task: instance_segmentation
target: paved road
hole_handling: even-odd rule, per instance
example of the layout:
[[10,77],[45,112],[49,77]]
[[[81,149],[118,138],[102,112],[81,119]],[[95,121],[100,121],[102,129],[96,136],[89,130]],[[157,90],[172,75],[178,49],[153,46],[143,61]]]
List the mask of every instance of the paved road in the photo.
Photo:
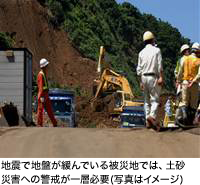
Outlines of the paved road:
[[200,157],[200,139],[199,130],[193,130],[181,132],[169,132],[157,133],[151,130],[142,129],[138,130],[124,129],[103,129],[59,128],[0,128],[0,157],[40,157],[44,158],[49,157],[59,157],[63,158],[74,157],[82,157],[86,158],[95,157],[132,157],[130,158],[139,157]]

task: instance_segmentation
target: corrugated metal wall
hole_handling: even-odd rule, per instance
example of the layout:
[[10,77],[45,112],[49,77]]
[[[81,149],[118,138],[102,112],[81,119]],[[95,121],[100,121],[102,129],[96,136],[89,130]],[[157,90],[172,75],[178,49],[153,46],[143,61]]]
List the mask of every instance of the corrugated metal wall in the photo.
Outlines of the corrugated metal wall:
[[15,106],[16,104],[21,115],[22,113],[23,115],[24,91],[24,57],[25,51],[13,51],[14,54],[12,58],[12,56],[7,57],[6,55],[6,51],[0,51],[0,102],[4,102],[5,101],[10,102],[10,101],[14,102]]

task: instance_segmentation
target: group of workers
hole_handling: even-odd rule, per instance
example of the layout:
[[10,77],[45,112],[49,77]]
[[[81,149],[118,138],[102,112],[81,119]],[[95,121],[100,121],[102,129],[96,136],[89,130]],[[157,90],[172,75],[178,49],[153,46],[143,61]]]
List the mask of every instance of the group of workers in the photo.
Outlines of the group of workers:
[[[160,97],[162,86],[164,82],[163,78],[163,74],[162,57],[160,49],[156,46],[154,33],[147,31],[143,34],[143,39],[145,46],[139,54],[138,58],[137,75],[140,76],[140,84],[141,88],[144,92],[144,105],[146,121],[146,128],[153,128],[159,131],[160,129],[160,124],[157,120],[158,109],[160,102]],[[199,120],[194,119],[196,113],[200,112],[200,105],[198,108],[199,92],[199,84],[198,80],[200,79],[200,47],[199,43],[193,43],[191,50],[191,55],[189,45],[185,44],[181,47],[180,52],[182,56],[178,61],[175,69],[175,73],[177,92],[181,98],[178,108],[176,112],[176,119],[185,124],[196,124],[196,122],[200,122]],[[38,104],[37,121],[37,125],[43,127],[43,112],[45,108],[55,128],[57,126],[57,122],[54,116],[52,109],[50,100],[48,94],[47,70],[49,62],[44,58],[40,60],[40,66],[41,70],[38,75],[37,79],[38,89]],[[187,118],[191,118],[189,122]]]
[[[160,130],[160,124],[157,120],[157,115],[158,111],[160,94],[163,83],[163,76],[162,57],[160,49],[156,45],[155,41],[155,37],[153,33],[148,31],[143,34],[143,40],[145,44],[145,48],[140,52],[138,58],[137,75],[140,76],[140,85],[144,93],[144,105],[146,121],[146,128],[155,128],[156,130]],[[191,50],[191,55],[189,45],[185,44],[181,47],[180,52],[182,56],[178,61],[175,69],[175,73],[177,92],[181,97],[180,102],[177,109],[176,115],[176,119],[182,124],[197,124],[200,120],[194,120],[195,114],[198,113],[198,110],[200,111],[200,105],[198,109],[199,95],[199,84],[198,80],[200,79],[200,47],[199,43],[193,43]]]

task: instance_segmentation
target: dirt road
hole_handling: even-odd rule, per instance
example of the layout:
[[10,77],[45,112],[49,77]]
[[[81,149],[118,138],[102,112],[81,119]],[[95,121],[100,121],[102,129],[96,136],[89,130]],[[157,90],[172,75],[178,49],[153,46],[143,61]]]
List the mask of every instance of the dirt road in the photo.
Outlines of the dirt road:
[[151,130],[142,129],[138,130],[124,129],[100,129],[62,128],[0,128],[0,157],[58,157],[68,158],[69,157],[109,157],[132,157],[130,158],[139,157],[200,157],[200,132],[199,128],[181,132],[167,132],[157,133]]

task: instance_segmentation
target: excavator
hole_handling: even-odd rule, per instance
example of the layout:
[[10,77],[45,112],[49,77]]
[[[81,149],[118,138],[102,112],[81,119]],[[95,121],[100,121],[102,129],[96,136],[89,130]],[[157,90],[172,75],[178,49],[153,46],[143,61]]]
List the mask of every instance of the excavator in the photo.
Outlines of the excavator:
[[123,73],[118,73],[110,69],[109,64],[105,60],[105,49],[102,45],[100,48],[100,52],[97,70],[98,75],[98,79],[94,80],[95,84],[93,90],[94,96],[91,101],[92,108],[96,111],[108,111],[112,117],[116,121],[120,121],[123,128],[124,127],[145,127],[144,105],[143,100],[137,100],[133,94],[130,86],[128,81]]

